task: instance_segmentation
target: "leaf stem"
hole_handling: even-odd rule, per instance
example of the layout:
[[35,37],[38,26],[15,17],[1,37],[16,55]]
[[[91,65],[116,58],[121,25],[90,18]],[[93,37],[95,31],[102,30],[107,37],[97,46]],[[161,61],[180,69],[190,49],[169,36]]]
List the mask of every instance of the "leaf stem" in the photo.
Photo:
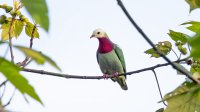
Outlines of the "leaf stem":
[[174,51],[172,47],[172,49],[173,52],[176,56],[178,60],[179,58],[179,57],[175,51]]

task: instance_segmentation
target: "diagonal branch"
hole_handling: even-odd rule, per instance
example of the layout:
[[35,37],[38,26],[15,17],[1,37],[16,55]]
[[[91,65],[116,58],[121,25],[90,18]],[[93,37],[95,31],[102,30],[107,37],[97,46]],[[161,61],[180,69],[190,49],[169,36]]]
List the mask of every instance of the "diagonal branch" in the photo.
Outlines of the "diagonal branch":
[[[61,77],[69,79],[71,78],[76,79],[106,79],[102,76],[87,76],[73,75],[65,74],[50,72],[42,70],[31,69],[27,68],[22,68],[22,71],[27,72],[35,73],[39,74],[52,76]],[[130,75],[146,71],[153,70],[160,67],[171,65],[170,63],[165,63],[163,64],[157,64],[157,65],[145,68],[133,71],[122,74],[117,75],[119,76],[124,75]],[[187,60],[185,59],[180,59],[182,60],[178,60],[171,63],[177,63],[182,62]],[[108,78],[116,77],[116,75],[109,75]]]
[[178,67],[169,59],[155,47],[154,44],[143,31],[136,23],[132,18],[126,9],[121,0],[117,0],[118,4],[121,8],[122,10],[125,14],[132,24],[142,36],[153,48],[161,57],[171,65],[174,69],[178,70],[178,71],[186,76],[193,81],[199,84],[200,84],[200,81],[194,78],[194,77],[187,73],[183,70]]

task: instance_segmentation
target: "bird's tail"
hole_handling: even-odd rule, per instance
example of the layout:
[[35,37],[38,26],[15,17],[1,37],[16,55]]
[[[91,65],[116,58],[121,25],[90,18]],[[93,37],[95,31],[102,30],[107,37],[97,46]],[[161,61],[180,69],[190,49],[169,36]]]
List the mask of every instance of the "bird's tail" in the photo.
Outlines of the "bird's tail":
[[128,87],[125,80],[126,80],[125,76],[119,76],[117,80],[118,83],[123,90],[128,90]]

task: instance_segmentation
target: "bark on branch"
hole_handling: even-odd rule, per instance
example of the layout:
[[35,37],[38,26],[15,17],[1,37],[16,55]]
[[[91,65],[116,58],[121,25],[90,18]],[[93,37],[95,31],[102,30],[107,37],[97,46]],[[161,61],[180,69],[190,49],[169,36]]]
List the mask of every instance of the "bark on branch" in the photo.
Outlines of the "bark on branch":
[[[26,68],[22,68],[22,71],[27,72],[35,73],[43,75],[47,75],[52,76],[61,77],[69,79],[104,79],[104,77],[102,76],[87,76],[75,75],[65,74],[52,72],[41,70],[32,69]],[[146,71],[153,70],[160,67],[171,65],[171,63],[167,63],[162,63],[164,64],[157,64],[157,65],[145,68],[133,71],[122,74],[117,75],[119,76],[124,75],[130,75]],[[185,61],[186,61],[186,59],[183,59],[179,60],[172,62],[173,63],[179,63]],[[108,78],[117,77],[114,75],[109,75]]]

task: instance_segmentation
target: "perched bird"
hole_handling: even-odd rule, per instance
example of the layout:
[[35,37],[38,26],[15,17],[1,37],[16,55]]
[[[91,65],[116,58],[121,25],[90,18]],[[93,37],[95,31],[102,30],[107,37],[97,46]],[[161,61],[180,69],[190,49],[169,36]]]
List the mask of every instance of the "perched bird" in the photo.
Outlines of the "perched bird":
[[90,38],[97,38],[99,41],[99,46],[96,54],[97,58],[97,61],[103,74],[104,78],[107,78],[108,75],[114,75],[117,77],[111,78],[114,82],[118,82],[118,83],[121,87],[124,90],[128,90],[128,88],[125,79],[126,81],[126,76],[118,76],[118,74],[121,74],[126,72],[126,67],[123,53],[120,47],[116,44],[111,41],[105,31],[99,28],[99,29],[94,30],[93,33]]

